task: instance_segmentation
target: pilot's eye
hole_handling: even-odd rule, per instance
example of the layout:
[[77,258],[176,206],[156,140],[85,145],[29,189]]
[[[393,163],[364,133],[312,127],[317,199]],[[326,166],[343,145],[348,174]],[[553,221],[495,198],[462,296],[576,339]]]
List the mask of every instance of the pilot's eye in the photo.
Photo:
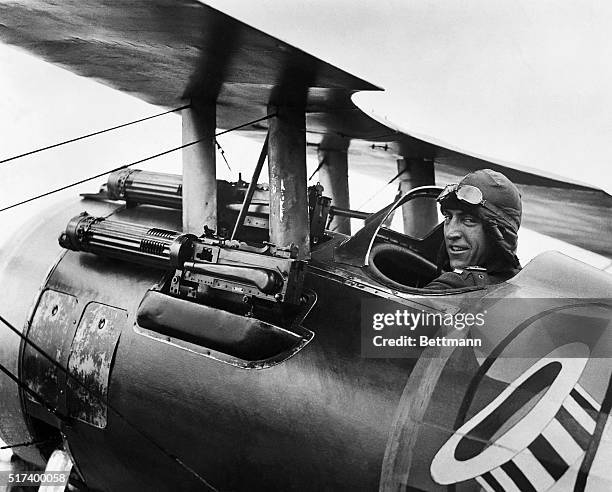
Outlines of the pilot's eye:
[[470,215],[465,215],[463,218],[463,222],[468,225],[474,225],[478,223],[478,220],[474,217]]

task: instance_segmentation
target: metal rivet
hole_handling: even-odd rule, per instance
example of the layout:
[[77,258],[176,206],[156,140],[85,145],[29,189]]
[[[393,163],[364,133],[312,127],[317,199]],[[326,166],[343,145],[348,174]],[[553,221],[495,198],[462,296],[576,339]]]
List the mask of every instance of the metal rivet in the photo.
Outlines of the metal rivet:
[[100,329],[104,328],[105,324],[105,319],[104,318],[100,319],[100,320],[98,324],[98,329]]

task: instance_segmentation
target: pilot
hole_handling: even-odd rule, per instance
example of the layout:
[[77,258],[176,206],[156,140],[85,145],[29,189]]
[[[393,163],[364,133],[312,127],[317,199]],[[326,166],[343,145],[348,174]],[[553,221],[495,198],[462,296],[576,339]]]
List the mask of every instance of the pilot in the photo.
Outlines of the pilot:
[[444,216],[444,244],[440,251],[438,262],[442,274],[424,288],[430,290],[441,290],[500,283],[514,276],[521,268],[516,252],[522,209],[520,193],[515,185],[503,174],[489,169],[483,169],[468,174],[457,184],[448,185],[437,198]]

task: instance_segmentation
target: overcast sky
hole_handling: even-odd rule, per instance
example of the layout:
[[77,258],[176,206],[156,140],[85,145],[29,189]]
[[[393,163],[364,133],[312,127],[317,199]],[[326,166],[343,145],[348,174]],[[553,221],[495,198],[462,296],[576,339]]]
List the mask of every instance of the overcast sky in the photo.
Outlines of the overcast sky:
[[362,106],[388,118],[410,133],[426,136],[458,149],[585,182],[612,191],[612,174],[609,170],[612,157],[612,2],[585,0],[494,0],[365,0],[307,0],[284,2],[277,0],[212,0],[206,2],[242,20],[383,87],[385,94],[362,93],[356,99]]

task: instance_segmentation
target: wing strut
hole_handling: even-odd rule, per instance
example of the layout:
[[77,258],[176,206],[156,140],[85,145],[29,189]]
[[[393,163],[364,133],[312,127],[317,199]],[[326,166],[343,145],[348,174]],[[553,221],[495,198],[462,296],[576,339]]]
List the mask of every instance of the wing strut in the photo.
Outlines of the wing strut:
[[[342,137],[325,136],[318,148],[319,160],[322,163],[319,170],[319,176],[320,182],[326,193],[332,200],[333,206],[345,209],[350,209],[349,189],[348,180],[348,153],[349,139]],[[331,223],[329,228],[334,231],[349,235],[351,234],[350,221],[338,215]]]
[[[438,219],[436,202],[432,200],[414,200],[403,205],[402,210],[404,233],[413,237],[423,237],[437,225]],[[404,157],[397,160],[399,179],[399,192],[401,196],[413,189],[422,186],[431,186],[435,184],[434,162],[430,159]]]
[[182,194],[183,198],[183,232],[201,235],[207,226],[210,230],[217,230],[217,195],[215,138],[216,126],[216,103],[202,104],[197,104],[193,100],[191,106],[182,111],[182,133],[183,143],[199,140],[197,144],[184,148],[182,152],[183,168]]
[[270,106],[268,112],[275,112],[276,116],[269,121],[268,161],[270,193],[270,242],[281,248],[296,246],[298,250],[298,259],[310,259],[310,232],[308,212],[306,154],[305,111],[302,107]]

